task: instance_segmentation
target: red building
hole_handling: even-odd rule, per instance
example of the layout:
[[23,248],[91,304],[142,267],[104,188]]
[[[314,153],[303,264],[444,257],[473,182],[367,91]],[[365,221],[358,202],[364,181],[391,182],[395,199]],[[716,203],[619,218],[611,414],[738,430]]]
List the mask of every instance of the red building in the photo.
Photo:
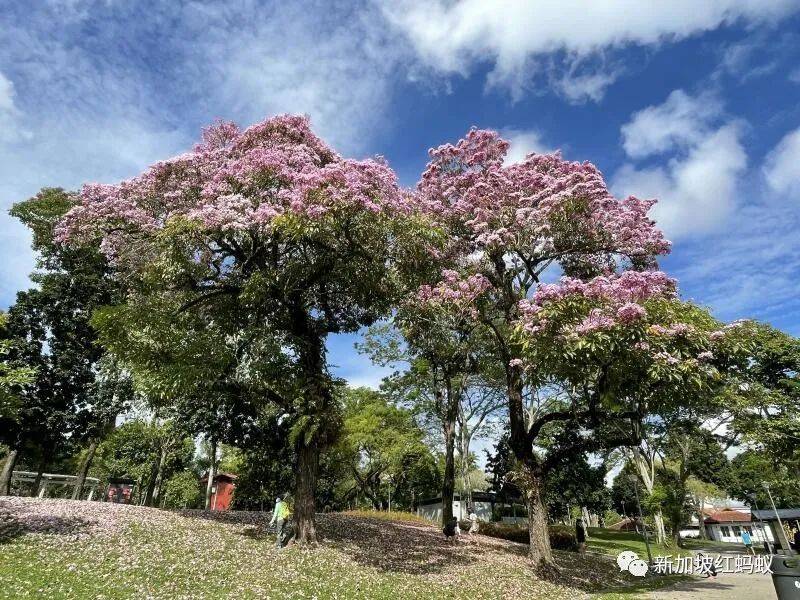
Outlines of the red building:
[[[235,481],[238,476],[227,473],[219,473],[215,475],[212,490],[210,509],[220,511],[229,510],[235,489]],[[200,481],[204,490],[207,487],[208,475],[206,474]]]

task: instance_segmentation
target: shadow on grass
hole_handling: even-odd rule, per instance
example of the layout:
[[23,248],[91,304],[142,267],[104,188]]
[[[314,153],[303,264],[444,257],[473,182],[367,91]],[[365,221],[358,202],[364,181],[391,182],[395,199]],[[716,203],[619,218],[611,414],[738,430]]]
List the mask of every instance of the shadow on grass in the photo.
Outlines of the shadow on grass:
[[[446,573],[465,568],[481,568],[495,561],[498,554],[505,554],[522,569],[532,574],[537,572],[537,566],[528,559],[528,545],[478,534],[473,537],[465,535],[456,543],[446,541],[437,525],[407,521],[398,521],[344,513],[317,514],[316,520],[320,543],[324,546],[339,549],[356,563],[384,572],[423,575]],[[613,558],[605,555],[583,554],[566,551],[554,551],[558,573],[540,577],[584,593],[624,587],[639,582],[627,573],[620,573]],[[267,529],[272,513],[228,511],[218,512],[187,510],[178,513],[189,518],[199,518],[239,526],[239,534],[250,538],[272,542],[275,534]],[[621,549],[629,549],[630,541],[636,534],[625,534],[618,542]]]
[[[381,571],[411,574],[427,574],[438,573],[447,568],[462,567],[479,562],[486,548],[479,546],[469,546],[468,550],[463,543],[455,544],[448,543],[437,527],[416,523],[400,522],[334,513],[316,515],[317,531],[322,545],[343,549],[351,559],[360,564],[372,567]],[[274,534],[268,531],[268,524],[272,513],[236,511],[213,511],[185,510],[177,512],[185,517],[198,518],[242,526],[240,534],[257,539],[274,539]]]
[[91,525],[88,521],[79,517],[66,517],[45,515],[27,511],[23,508],[15,507],[12,511],[0,501],[0,544],[5,544],[27,533],[38,533],[54,535],[75,536],[85,533]]

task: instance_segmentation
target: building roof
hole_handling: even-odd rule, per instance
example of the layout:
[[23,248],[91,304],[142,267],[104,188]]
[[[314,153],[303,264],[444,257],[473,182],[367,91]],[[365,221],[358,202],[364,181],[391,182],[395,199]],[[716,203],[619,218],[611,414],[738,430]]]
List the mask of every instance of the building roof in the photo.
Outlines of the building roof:
[[[234,474],[228,473],[217,473],[214,477],[214,482],[221,481],[227,481],[232,482],[238,478],[238,476]],[[206,472],[199,481],[203,482],[208,480],[208,473]]]
[[[800,519],[800,508],[782,508],[777,510],[778,516],[783,520],[791,520]],[[777,520],[774,509],[766,509],[762,510],[751,510],[753,518],[766,521]]]
[[640,524],[640,521],[631,517],[626,517],[617,522],[613,524],[608,526],[608,529],[623,531],[631,531],[636,530],[638,524]]
[[751,514],[731,509],[725,509],[725,510],[714,512],[705,517],[704,521],[706,524],[723,523],[751,523]]

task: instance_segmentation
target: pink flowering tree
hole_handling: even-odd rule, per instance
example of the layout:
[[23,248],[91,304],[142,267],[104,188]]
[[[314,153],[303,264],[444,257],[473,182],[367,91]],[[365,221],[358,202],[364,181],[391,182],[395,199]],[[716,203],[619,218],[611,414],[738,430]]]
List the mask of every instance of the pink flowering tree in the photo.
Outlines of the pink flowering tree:
[[618,199],[610,193],[599,170],[592,164],[565,161],[559,154],[546,155],[532,154],[519,164],[504,165],[508,144],[494,132],[473,129],[455,145],[447,144],[430,151],[430,161],[418,185],[419,200],[425,210],[449,235],[450,244],[444,253],[466,277],[479,275],[489,284],[473,299],[474,317],[490,338],[493,355],[504,375],[509,417],[511,449],[526,475],[525,490],[529,513],[530,557],[547,568],[553,565],[547,530],[547,515],[542,499],[543,480],[542,461],[535,451],[536,442],[546,424],[573,419],[568,411],[529,411],[525,398],[535,396],[530,391],[541,383],[535,368],[525,368],[525,346],[515,333],[522,317],[523,301],[530,298],[548,269],[581,280],[626,269],[645,270],[653,267],[657,256],[669,252],[669,244],[647,214],[653,203],[634,198]]
[[[128,304],[141,306],[136,319],[115,326],[127,346],[153,331],[171,332],[169,343],[180,359],[172,381],[158,363],[158,334],[147,339],[152,348],[136,367],[151,374],[166,395],[181,384],[177,379],[203,378],[210,385],[223,380],[254,389],[292,418],[296,458],[295,517],[298,542],[315,542],[314,500],[319,450],[334,439],[338,421],[332,390],[336,383],[327,370],[325,343],[328,333],[353,332],[387,314],[397,298],[399,265],[417,262],[414,239],[426,231],[412,215],[407,197],[398,188],[394,172],[381,160],[352,160],[341,157],[312,132],[305,117],[278,116],[241,130],[231,123],[219,123],[205,131],[201,142],[189,153],[152,165],[141,175],[114,185],[88,184],[81,191],[81,204],[68,213],[59,227],[59,238],[70,245],[97,241],[129,285]],[[187,343],[180,347],[181,329],[187,322]],[[221,363],[212,382],[210,363]],[[159,322],[148,329],[148,320]]]
[[495,374],[486,368],[485,346],[474,302],[490,285],[481,274],[465,275],[449,268],[439,269],[446,261],[444,256],[433,253],[429,259],[431,267],[424,278],[430,282],[420,286],[417,281],[409,282],[405,299],[400,302],[391,322],[370,328],[360,350],[370,355],[373,361],[384,366],[405,366],[404,370],[395,373],[384,381],[382,387],[392,393],[400,402],[408,404],[439,436],[444,452],[444,466],[442,480],[442,523],[447,523],[453,516],[453,500],[456,482],[456,445],[461,459],[460,472],[466,492],[461,501],[470,496],[468,480],[470,445],[473,439],[489,430],[489,419],[505,406],[499,399]]
[[[573,415],[571,421],[581,433],[572,442],[544,460],[543,473],[564,456],[576,451],[625,449],[647,493],[653,493],[659,441],[667,439],[689,448],[689,436],[705,418],[716,417],[723,413],[719,393],[745,347],[742,337],[734,334],[740,324],[722,326],[703,309],[676,299],[675,282],[659,271],[629,272],[583,280],[565,277],[559,283],[540,286],[531,298],[520,302],[521,317],[518,331],[525,350],[524,362],[539,378],[564,382],[574,391],[560,410]],[[664,543],[665,531],[661,508],[653,510],[657,540]],[[678,480],[685,487],[689,472],[681,468]],[[684,465],[691,457],[681,457]]]
[[[442,280],[436,285],[423,285],[399,306],[394,322],[403,335],[409,350],[409,354],[424,365],[433,399],[432,412],[441,426],[444,449],[444,469],[442,483],[442,521],[444,526],[453,516],[452,510],[455,485],[455,449],[457,432],[463,437],[470,425],[462,419],[459,427],[459,416],[464,407],[468,387],[475,384],[480,372],[480,359],[481,343],[478,337],[478,325],[475,301],[491,284],[480,273],[464,276],[456,271],[445,268],[441,274]],[[462,453],[462,462],[466,463],[467,457]]]

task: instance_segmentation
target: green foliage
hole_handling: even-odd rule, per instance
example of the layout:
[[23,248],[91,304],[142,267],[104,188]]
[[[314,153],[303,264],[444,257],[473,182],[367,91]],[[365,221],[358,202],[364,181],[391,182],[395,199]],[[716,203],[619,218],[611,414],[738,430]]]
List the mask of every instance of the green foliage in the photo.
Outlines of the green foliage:
[[134,479],[138,485],[137,492],[141,500],[146,489],[155,487],[162,481],[162,488],[159,500],[163,499],[164,485],[174,475],[184,472],[188,473],[197,485],[198,475],[194,467],[194,443],[190,438],[186,437],[169,422],[159,424],[136,419],[122,424],[100,443],[90,473],[102,480],[110,478],[128,477]]
[[340,487],[345,503],[348,497],[367,499],[375,509],[388,506],[390,498],[393,505],[410,507],[412,502],[412,490],[418,499],[430,493],[436,481],[436,471],[434,458],[424,442],[424,434],[415,422],[411,413],[390,403],[382,394],[365,388],[347,389],[343,397],[344,411],[344,423],[342,435],[334,451],[344,471],[343,475],[348,483]]
[[[527,526],[497,523],[480,523],[479,534],[504,539],[514,542],[524,544],[529,544],[529,532]],[[558,550],[577,551],[578,548],[575,531],[570,527],[558,525],[551,525],[549,528],[549,534],[551,547]]]
[[3,369],[24,373],[26,385],[15,385],[14,401],[16,405],[13,426],[0,428],[0,439],[16,449],[34,444],[46,463],[58,452],[102,435],[130,400],[125,376],[96,342],[96,335],[88,320],[95,309],[118,298],[119,290],[105,259],[95,247],[69,248],[54,242],[54,229],[59,220],[77,201],[72,195],[60,189],[46,188],[32,198],[14,205],[10,212],[32,231],[38,270],[30,276],[38,286],[18,294],[3,330]]
[[636,499],[635,484],[632,477],[636,476],[636,471],[634,467],[630,462],[626,462],[620,471],[615,477],[612,483],[611,490],[612,505],[616,511],[629,517],[638,516],[638,509]]
[[744,443],[768,456],[776,467],[776,479],[800,480],[800,340],[764,324],[752,323],[739,334],[746,341],[752,342],[748,345],[749,352],[741,362],[736,376],[726,390],[725,400],[740,410],[735,411],[731,429]]
[[730,466],[730,478],[728,484],[728,491],[732,497],[752,505],[753,499],[760,509],[770,508],[770,501],[763,483],[769,484],[772,497],[779,508],[793,508],[800,505],[800,480],[793,474],[785,463],[775,461],[770,455],[758,450],[747,450],[732,458]]
[[203,496],[200,487],[196,473],[189,471],[181,471],[176,473],[166,481],[164,492],[164,504],[165,508],[173,508],[177,509],[196,508],[200,507]]
[[0,420],[14,421],[21,403],[19,395],[20,390],[34,381],[36,373],[35,367],[15,364],[8,360],[14,342],[9,337],[7,326],[8,315],[0,311]]

